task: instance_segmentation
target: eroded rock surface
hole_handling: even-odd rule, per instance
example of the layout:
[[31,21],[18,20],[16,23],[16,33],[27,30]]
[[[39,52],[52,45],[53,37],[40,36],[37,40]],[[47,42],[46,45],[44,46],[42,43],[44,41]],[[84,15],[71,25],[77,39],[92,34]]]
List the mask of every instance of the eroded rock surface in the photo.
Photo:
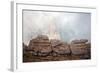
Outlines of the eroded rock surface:
[[46,61],[55,61],[66,60],[70,60],[89,59],[91,58],[91,44],[87,42],[89,41],[86,39],[74,40],[69,44],[65,42],[60,41],[62,40],[52,39],[51,40],[45,35],[40,35],[35,38],[31,40],[30,41],[28,46],[24,44],[23,45],[23,53],[24,51],[23,56],[24,56],[23,61],[26,62],[31,61],[29,62]]

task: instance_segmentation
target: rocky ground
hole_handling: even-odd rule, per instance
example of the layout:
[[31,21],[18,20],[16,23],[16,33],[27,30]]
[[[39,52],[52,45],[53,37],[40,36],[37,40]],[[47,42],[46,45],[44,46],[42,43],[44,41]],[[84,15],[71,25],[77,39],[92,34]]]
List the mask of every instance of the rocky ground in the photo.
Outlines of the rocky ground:
[[35,38],[31,40],[30,41],[29,45],[27,47],[23,42],[23,62],[35,62],[50,61],[56,61],[71,60],[80,60],[87,59],[91,59],[91,48],[90,50],[91,46],[90,48],[91,44],[90,43],[89,44],[87,39],[73,40],[70,44],[63,42],[60,40],[55,39],[49,40],[50,39],[46,36],[44,35],[40,35]]

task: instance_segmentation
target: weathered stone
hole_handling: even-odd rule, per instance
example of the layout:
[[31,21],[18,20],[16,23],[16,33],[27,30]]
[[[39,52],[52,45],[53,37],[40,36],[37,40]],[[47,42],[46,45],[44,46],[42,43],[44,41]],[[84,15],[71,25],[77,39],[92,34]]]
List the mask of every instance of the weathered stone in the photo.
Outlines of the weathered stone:
[[67,44],[61,43],[63,44],[58,45],[53,48],[53,51],[57,53],[57,54],[64,55],[64,54],[67,55],[65,54],[70,54],[70,52],[71,52],[69,47],[68,44]]
[[86,59],[90,59],[91,57],[91,45],[90,43],[86,43],[89,41],[85,39],[75,40],[72,41],[71,44],[66,44],[68,43],[63,42],[60,40],[55,39],[49,40],[50,39],[46,36],[44,35],[40,35],[35,38],[31,40],[30,41],[29,45],[28,46],[24,44],[23,45],[23,49],[25,52],[23,54],[23,62],[34,62],[49,61],[54,61],[69,60],[75,60]]
[[43,35],[40,35],[30,41],[29,48],[33,49],[34,52],[36,52],[38,56],[45,56],[49,54],[52,50],[50,44],[51,46],[51,44],[47,36]]
[[71,45],[70,43],[70,48],[73,55],[84,55],[88,54],[88,51],[91,51],[87,49],[90,48],[90,44],[88,43],[89,44],[85,43],[88,41],[86,40],[80,40],[78,41],[74,40],[75,42],[72,41]]
[[52,47],[62,44],[61,40],[53,39],[51,40],[50,41]]
[[45,56],[49,54],[52,50],[50,46],[48,47],[41,47],[41,49],[39,51],[38,55],[41,56]]
[[85,43],[89,41],[86,39],[82,39],[78,40],[74,40],[70,43],[76,44],[83,43]]

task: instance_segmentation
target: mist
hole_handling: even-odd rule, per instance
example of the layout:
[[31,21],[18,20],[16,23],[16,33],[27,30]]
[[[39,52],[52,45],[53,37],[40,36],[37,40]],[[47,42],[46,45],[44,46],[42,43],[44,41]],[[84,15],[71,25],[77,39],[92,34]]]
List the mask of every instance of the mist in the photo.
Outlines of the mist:
[[[56,12],[40,11],[32,11],[24,10],[23,13],[23,42],[26,44],[28,44],[30,40],[34,38],[38,35],[47,35],[50,39],[57,38],[61,39],[62,41],[69,42],[76,39],[88,39],[90,43],[91,39],[91,14],[89,13],[80,13],[76,12],[78,13],[70,12]],[[53,35],[57,35],[56,37]]]

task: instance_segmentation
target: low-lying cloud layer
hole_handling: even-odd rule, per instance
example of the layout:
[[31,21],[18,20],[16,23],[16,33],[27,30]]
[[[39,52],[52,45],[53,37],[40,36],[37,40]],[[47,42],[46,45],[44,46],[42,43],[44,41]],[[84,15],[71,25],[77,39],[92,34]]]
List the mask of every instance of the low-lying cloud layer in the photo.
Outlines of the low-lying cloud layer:
[[56,38],[61,39],[66,42],[69,42],[74,39],[88,39],[90,42],[91,36],[91,14],[89,13],[80,13],[64,12],[54,12],[38,11],[23,11],[23,42],[26,44],[28,44],[30,40],[38,35],[42,35],[40,34],[46,35],[51,39]]

